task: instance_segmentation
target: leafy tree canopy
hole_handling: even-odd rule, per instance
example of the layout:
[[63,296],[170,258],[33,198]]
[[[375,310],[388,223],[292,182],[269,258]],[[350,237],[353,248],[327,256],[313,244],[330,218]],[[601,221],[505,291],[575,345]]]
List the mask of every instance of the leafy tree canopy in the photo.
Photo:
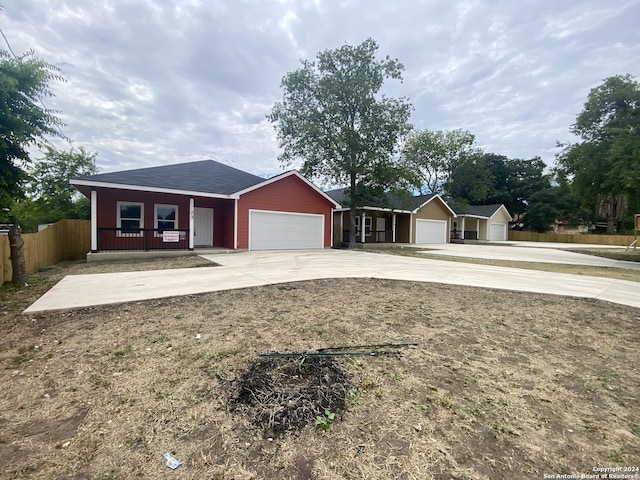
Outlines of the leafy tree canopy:
[[95,161],[97,153],[88,152],[82,147],[68,151],[57,150],[47,145],[42,159],[37,160],[32,167],[28,169],[26,189],[27,198],[16,203],[14,207],[15,214],[25,231],[35,231],[39,223],[52,223],[65,218],[89,218],[90,208],[89,200],[79,194],[69,182],[71,178],[98,173]]
[[401,139],[411,130],[408,120],[412,108],[406,98],[391,98],[379,93],[386,79],[400,80],[404,67],[399,61],[388,56],[381,60],[376,59],[377,43],[372,39],[368,39],[358,46],[345,45],[334,50],[326,50],[318,54],[315,61],[302,60],[302,67],[285,75],[281,83],[283,98],[276,102],[267,118],[273,123],[282,152],[278,158],[285,167],[302,160],[301,173],[328,183],[347,187],[351,212],[351,246],[355,246],[355,209],[372,196],[376,196],[405,182],[408,174],[395,159]]
[[631,75],[618,75],[604,80],[603,84],[591,90],[583,109],[572,126],[571,131],[580,138],[580,143],[560,145],[564,148],[557,158],[557,171],[571,181],[572,188],[584,206],[594,211],[603,205],[611,206],[606,212],[609,233],[613,233],[613,226],[616,213],[622,211],[618,205],[618,199],[622,194],[630,205],[640,205],[640,84]]
[[[427,130],[413,132],[407,140],[403,153],[406,164],[416,175],[415,181],[422,193],[432,193],[445,194],[451,189],[454,173],[468,172],[468,165],[462,166],[480,152],[475,145],[475,136],[467,131],[459,129],[450,131],[431,131]],[[459,184],[454,188],[460,188]]]
[[503,203],[512,215],[526,213],[529,201],[535,193],[550,188],[550,176],[544,173],[546,165],[538,156],[531,159],[510,159],[502,155],[490,154],[485,154],[483,158],[490,173],[492,180],[489,186],[487,196],[484,201],[485,204]]
[[29,163],[28,147],[35,145],[41,146],[46,136],[61,136],[58,129],[62,124],[53,111],[46,109],[42,104],[42,98],[53,96],[48,85],[53,80],[63,80],[57,68],[37,58],[30,52],[19,58],[14,57],[4,50],[0,50],[0,208],[7,208],[15,198],[21,196],[25,176],[21,167]]
[[484,155],[479,154],[466,157],[457,164],[453,169],[451,173],[451,177],[447,185],[447,196],[454,201],[455,205],[462,205],[483,204],[486,200],[494,180],[492,174],[487,165]]
[[565,181],[561,183],[533,193],[528,202],[528,207],[525,219],[525,228],[543,233],[549,230],[556,220],[561,220],[571,225],[590,224],[590,213],[581,208],[579,201],[572,193]]

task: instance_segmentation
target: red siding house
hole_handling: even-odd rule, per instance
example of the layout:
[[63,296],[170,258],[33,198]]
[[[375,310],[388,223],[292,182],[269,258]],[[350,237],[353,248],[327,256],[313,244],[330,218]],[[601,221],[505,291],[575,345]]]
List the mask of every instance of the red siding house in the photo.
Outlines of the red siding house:
[[296,171],[291,171],[266,179],[211,160],[185,163],[94,175],[72,179],[71,183],[81,192],[91,199],[92,252],[115,250],[146,250],[191,249],[195,247],[219,247],[251,250],[329,248],[332,241],[332,211],[340,205]]

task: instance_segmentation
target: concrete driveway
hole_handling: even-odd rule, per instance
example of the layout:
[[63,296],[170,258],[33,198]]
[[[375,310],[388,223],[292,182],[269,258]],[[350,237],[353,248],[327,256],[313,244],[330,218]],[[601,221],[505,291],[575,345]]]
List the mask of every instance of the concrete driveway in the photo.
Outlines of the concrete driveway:
[[556,273],[389,255],[358,251],[324,250],[312,251],[248,252],[226,255],[213,255],[204,257],[223,265],[219,267],[67,276],[27,309],[25,313],[74,308],[192,294],[286,282],[326,278],[380,278],[462,285],[600,299],[640,308],[640,282],[636,282]]
[[582,248],[587,247],[594,248],[594,245],[569,244],[539,244],[532,242],[508,242],[503,245],[489,244],[454,244],[432,245],[425,246],[424,253],[439,255],[460,257],[544,263],[551,263],[594,266],[622,268],[640,270],[640,262],[621,261],[566,251],[567,248]]

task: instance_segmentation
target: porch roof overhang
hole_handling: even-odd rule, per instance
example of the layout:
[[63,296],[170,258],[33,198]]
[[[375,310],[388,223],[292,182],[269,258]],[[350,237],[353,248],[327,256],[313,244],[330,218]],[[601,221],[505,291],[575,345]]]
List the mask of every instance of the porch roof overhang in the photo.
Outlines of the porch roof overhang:
[[489,217],[477,215],[467,214],[457,214],[458,219],[459,218],[464,218],[462,217],[469,218],[474,218],[484,220],[488,220],[491,218]]
[[[73,179],[69,182],[77,188],[80,191],[86,195],[86,194],[83,190],[94,188],[109,188],[125,190],[140,191],[159,193],[164,193],[212,198],[231,199],[235,198],[232,195],[204,192],[193,191],[146,186],[94,181],[78,179]],[[84,188],[78,188],[79,187],[86,187]]]
[[[407,210],[402,210],[390,208],[377,207],[367,206],[362,207],[357,207],[358,210],[373,211],[377,211],[395,213],[403,213],[410,214],[414,212]],[[352,210],[348,207],[340,207],[335,209],[335,211],[342,212]]]

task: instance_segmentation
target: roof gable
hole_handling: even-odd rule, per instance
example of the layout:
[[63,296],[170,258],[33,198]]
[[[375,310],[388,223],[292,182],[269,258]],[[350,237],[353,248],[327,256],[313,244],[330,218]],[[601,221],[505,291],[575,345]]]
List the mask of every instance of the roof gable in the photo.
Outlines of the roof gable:
[[172,190],[187,192],[195,192],[222,195],[229,195],[266,181],[263,178],[223,164],[212,160],[199,161],[145,168],[80,177],[70,180],[73,185],[99,184],[120,185],[124,188],[130,187]]
[[320,189],[311,182],[305,177],[295,170],[291,170],[286,172],[276,175],[268,179],[264,179],[259,183],[248,187],[242,190],[236,192],[231,196],[234,198],[238,198],[242,195],[279,181],[285,178],[292,176],[297,178],[314,190],[321,196],[334,205],[334,207],[338,207],[341,205],[336,200]]

